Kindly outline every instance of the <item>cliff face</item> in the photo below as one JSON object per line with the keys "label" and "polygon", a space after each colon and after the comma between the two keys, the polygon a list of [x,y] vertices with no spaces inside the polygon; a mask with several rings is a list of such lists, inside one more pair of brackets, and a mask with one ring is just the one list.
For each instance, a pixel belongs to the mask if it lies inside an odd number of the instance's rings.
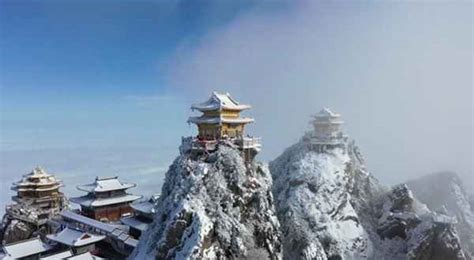
{"label": "cliff face", "polygon": [[33,236],[34,231],[36,231],[36,227],[32,225],[22,221],[16,220],[18,219],[13,219],[7,215],[5,215],[2,221],[2,225],[0,230],[1,234],[1,238],[2,244],[8,244],[30,238]]}
{"label": "cliff face", "polygon": [[266,166],[262,164],[253,162],[247,165],[243,161],[241,154],[237,149],[221,143],[216,151],[208,155],[198,155],[186,153],[178,157],[168,170],[160,199],[157,204],[155,220],[147,232],[141,237],[139,245],[131,257],[137,259],[199,259],[203,258],[218,259],[243,259],[247,258],[268,259],[281,259],[281,251],[279,223],[274,210],[273,199],[271,191],[272,179]]}
{"label": "cliff face", "polygon": [[[431,211],[423,204],[416,200],[411,191],[405,184],[393,187],[391,191],[387,193],[375,204],[377,221],[375,230],[378,236],[374,236],[373,240],[377,242],[381,250],[375,253],[376,258],[391,256],[395,259],[431,259],[435,260],[450,259],[469,259],[465,254],[461,244],[454,225],[455,221],[451,218],[445,215],[440,215]],[[373,228],[369,226],[368,229]]]}
{"label": "cliff face", "polygon": [[456,219],[455,227],[459,234],[460,239],[464,249],[467,251],[471,258],[474,256],[474,209],[470,200],[470,198],[463,186],[461,179],[455,173],[447,172],[441,172],[439,173],[432,174],[407,182],[408,187],[413,191],[415,197],[425,204],[431,209],[438,212],[452,217]]}
{"label": "cliff face", "polygon": [[45,211],[33,205],[25,203],[15,204],[8,205],[0,226],[0,240],[2,244],[8,244],[27,239],[42,234],[48,234],[49,230],[47,226],[47,220],[51,218],[62,209],[68,207],[68,199],[61,194],[61,206],[55,211],[45,216]]}
{"label": "cliff face", "polygon": [[273,191],[276,203],[277,213],[280,221],[283,238],[284,258],[289,259],[465,259],[457,234],[450,218],[433,213],[424,205],[418,202],[407,187],[402,185],[389,189],[383,186],[366,171],[362,157],[354,143],[346,143],[344,148],[336,148],[319,153],[314,151],[302,140],[288,149],[269,165],[274,181]]}

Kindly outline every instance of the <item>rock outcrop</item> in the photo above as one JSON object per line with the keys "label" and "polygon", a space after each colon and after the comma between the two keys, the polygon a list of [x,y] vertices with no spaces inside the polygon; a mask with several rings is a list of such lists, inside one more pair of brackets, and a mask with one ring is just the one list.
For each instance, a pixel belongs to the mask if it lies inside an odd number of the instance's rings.
{"label": "rock outcrop", "polygon": [[136,259],[276,259],[280,259],[282,250],[280,238],[279,223],[274,210],[273,197],[271,192],[272,180],[266,165],[255,162],[246,163],[243,159],[242,152],[232,146],[221,142],[215,151],[209,154],[182,153],[173,163],[166,174],[166,179],[162,189],[161,196],[157,204],[154,222],[149,229],[141,238],[138,246],[130,258]]}
{"label": "rock outcrop", "polygon": [[[3,217],[0,229],[0,240],[3,245],[12,243],[30,238],[39,235],[44,235],[50,233],[50,228],[47,223],[49,219],[55,216],[54,212],[46,211],[44,210],[29,204],[11,204],[6,207],[6,212]],[[67,199],[64,197],[62,201],[63,208],[68,207]]]}
{"label": "rock outcrop", "polygon": [[47,222],[56,215],[63,209],[68,207],[69,202],[60,189],[63,185],[61,181],[56,179],[54,175],[49,174],[40,167],[36,167],[29,173],[22,176],[21,180],[14,182],[11,189],[16,191],[16,195],[12,198],[14,202],[5,207],[5,211],[0,228],[0,240],[3,244],[7,244],[30,238],[39,234],[46,234],[49,230]]}
{"label": "rock outcrop", "polygon": [[408,187],[412,190],[415,197],[425,204],[432,210],[455,218],[456,222],[454,225],[459,235],[463,247],[468,255],[472,258],[474,255],[474,208],[469,195],[464,188],[461,180],[456,173],[448,172],[441,172],[432,174],[407,182]]}
{"label": "rock outcrop", "polygon": [[32,237],[34,232],[36,231],[36,227],[26,222],[11,218],[7,215],[5,215],[2,221],[2,225],[0,230],[2,237],[2,244],[8,244],[19,241],[27,239]]}

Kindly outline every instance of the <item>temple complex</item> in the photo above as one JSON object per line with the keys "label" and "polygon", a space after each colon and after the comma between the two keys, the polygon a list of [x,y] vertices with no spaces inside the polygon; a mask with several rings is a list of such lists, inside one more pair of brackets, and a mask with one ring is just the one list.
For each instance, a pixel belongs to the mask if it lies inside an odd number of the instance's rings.
{"label": "temple complex", "polygon": [[326,150],[338,147],[344,148],[347,140],[347,136],[342,132],[341,127],[343,123],[341,119],[341,115],[333,112],[327,108],[324,108],[314,116],[312,123],[314,130],[307,135],[307,139],[312,149],[318,152],[325,152]]}
{"label": "temple complex", "polygon": [[125,191],[128,189],[136,186],[135,184],[127,183],[123,183],[118,180],[118,177],[101,178],[97,177],[93,183],[84,185],[77,186],[77,189],[88,193],[86,195],[79,197],[71,198],[71,202],[78,203],[81,207],[81,213],[86,216],[104,222],[117,221],[122,217],[132,215],[133,211],[130,205],[132,202],[141,198],[141,196],[129,194]]}
{"label": "temple complex", "polygon": [[121,222],[129,227],[129,234],[134,237],[138,239],[141,235],[141,234],[147,230],[149,226],[153,221],[154,216],[155,212],[155,208],[159,195],[153,195],[148,200],[138,201],[131,204],[131,206],[134,211],[134,217],[121,218]]}
{"label": "temple complex", "polygon": [[219,141],[230,141],[240,149],[247,153],[252,153],[252,156],[259,152],[261,147],[260,139],[247,136],[245,136],[245,126],[250,123],[254,122],[254,118],[241,117],[240,113],[245,110],[250,109],[250,105],[241,104],[231,97],[229,93],[223,94],[213,92],[210,98],[206,102],[191,105],[191,109],[200,111],[202,114],[198,116],[189,117],[188,123],[196,124],[198,129],[198,136],[183,138],[182,150],[200,150],[211,151],[215,149]]}

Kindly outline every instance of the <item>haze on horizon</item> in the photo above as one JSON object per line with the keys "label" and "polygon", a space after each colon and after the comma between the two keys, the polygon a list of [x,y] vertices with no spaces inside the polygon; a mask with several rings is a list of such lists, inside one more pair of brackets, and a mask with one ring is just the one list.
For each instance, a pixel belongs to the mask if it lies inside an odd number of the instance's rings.
{"label": "haze on horizon", "polygon": [[[385,184],[393,184],[437,171],[456,171],[473,191],[473,160],[472,3],[463,1],[443,2],[367,2],[347,3],[297,2],[243,2],[205,1],[199,6],[182,1],[133,3],[124,1],[116,5],[105,2],[72,3],[23,1],[19,3],[3,1],[0,9],[1,33],[1,159],[2,189],[7,190],[10,184],[38,164],[63,178],[70,192],[78,182],[90,182],[94,175],[118,175],[146,186],[147,193],[158,192],[166,169],[177,154],[181,136],[195,134],[195,128],[186,124],[190,103],[204,101],[213,90],[229,92],[238,100],[254,107],[245,114],[257,118],[247,133],[263,137],[264,146],[260,159],[272,160],[309,130],[309,117],[323,107],[328,107],[344,116],[346,133],[357,142],[368,162],[369,170]],[[7,194],[2,192],[2,202],[9,200]]]}

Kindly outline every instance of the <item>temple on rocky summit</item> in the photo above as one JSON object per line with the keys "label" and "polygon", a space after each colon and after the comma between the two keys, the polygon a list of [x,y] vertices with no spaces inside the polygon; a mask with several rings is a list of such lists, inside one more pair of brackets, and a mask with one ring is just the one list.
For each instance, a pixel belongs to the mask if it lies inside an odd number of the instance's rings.
{"label": "temple on rocky summit", "polygon": [[20,181],[13,183],[12,190],[17,192],[11,199],[17,203],[15,204],[6,205],[6,213],[9,218],[20,220],[39,226],[44,224],[54,215],[60,212],[66,205],[66,200],[63,193],[59,192],[59,188],[63,186],[62,182],[56,179],[54,176],[47,173],[39,167],[36,167],[31,173],[24,175]]}
{"label": "temple on rocky summit", "polygon": [[200,111],[203,115],[190,117],[187,122],[196,124],[198,128],[198,133],[197,137],[193,137],[183,138],[183,150],[197,149],[214,150],[218,142],[222,140],[230,141],[244,151],[252,151],[256,154],[260,149],[261,146],[259,138],[245,137],[245,126],[249,123],[255,122],[253,118],[241,117],[240,114],[243,110],[251,109],[251,105],[241,104],[231,97],[229,93],[223,94],[213,92],[210,98],[206,102],[191,105],[191,109]]}
{"label": "temple on rocky summit", "polygon": [[102,221],[118,221],[123,216],[128,216],[133,212],[130,203],[141,198],[141,196],[129,194],[125,191],[128,189],[136,186],[135,184],[119,182],[118,177],[99,178],[97,176],[95,182],[90,184],[77,186],[77,190],[88,192],[86,196],[71,198],[71,202],[81,205],[82,214],[91,218]]}
{"label": "temple on rocky summit", "polygon": [[59,188],[64,185],[52,175],[48,174],[42,169],[40,167],[36,167],[32,172],[23,176],[22,180],[14,183],[11,189],[17,192],[16,196],[11,197],[14,201],[21,204],[25,204],[37,207],[43,209],[60,211],[58,210],[61,206],[63,194],[59,192]]}
{"label": "temple on rocky summit", "polygon": [[348,137],[342,133],[341,126],[344,123],[341,119],[341,115],[333,112],[329,108],[324,108],[314,116],[312,123],[314,130],[308,137],[308,141],[313,149],[319,152],[323,152],[329,149],[337,147],[344,147],[344,143],[345,143]]}
{"label": "temple on rocky summit", "polygon": [[204,114],[198,117],[190,117],[187,122],[194,123],[198,126],[198,137],[203,140],[215,140],[224,137],[234,138],[243,136],[245,125],[255,121],[251,118],[240,118],[240,112],[252,107],[249,105],[240,104],[236,101],[228,94],[220,94],[213,92],[212,96],[205,103],[195,104],[191,106],[192,110],[198,110]]}

